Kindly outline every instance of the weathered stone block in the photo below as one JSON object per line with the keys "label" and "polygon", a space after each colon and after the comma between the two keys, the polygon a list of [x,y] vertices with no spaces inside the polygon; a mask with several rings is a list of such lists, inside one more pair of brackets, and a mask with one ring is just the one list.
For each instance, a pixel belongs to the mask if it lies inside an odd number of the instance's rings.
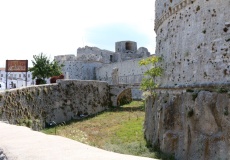
{"label": "weathered stone block", "polygon": [[228,93],[222,93],[211,91],[199,91],[181,93],[174,92],[169,93],[158,93],[155,99],[151,98],[147,99],[146,104],[145,133],[146,139],[153,145],[158,145],[163,152],[175,154],[176,159],[208,159],[212,160],[219,159],[229,159],[230,154],[229,150],[230,144],[230,139],[229,135],[230,129],[230,113],[229,115],[230,107],[230,98]]}

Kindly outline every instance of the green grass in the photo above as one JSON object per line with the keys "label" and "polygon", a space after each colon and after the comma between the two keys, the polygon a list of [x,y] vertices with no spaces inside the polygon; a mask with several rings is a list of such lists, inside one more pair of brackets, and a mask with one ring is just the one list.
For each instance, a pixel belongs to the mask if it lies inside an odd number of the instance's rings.
{"label": "green grass", "polygon": [[[121,107],[113,107],[106,111],[95,116],[86,118],[79,121],[73,121],[68,124],[64,125],[60,125],[56,127],[56,134],[62,136],[93,146],[107,150],[120,153],[155,158],[160,158],[163,156],[157,152],[153,152],[153,148],[146,148],[147,144],[144,138],[143,131],[143,126],[145,113],[144,110],[144,106],[143,102],[135,101]],[[49,134],[55,134],[55,128],[44,129],[43,132]],[[167,157],[162,159],[168,159]]]}

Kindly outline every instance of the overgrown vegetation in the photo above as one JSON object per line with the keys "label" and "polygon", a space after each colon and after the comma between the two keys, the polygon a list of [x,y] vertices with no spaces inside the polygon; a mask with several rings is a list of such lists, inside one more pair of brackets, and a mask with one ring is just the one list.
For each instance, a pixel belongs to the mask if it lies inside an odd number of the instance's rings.
{"label": "overgrown vegetation", "polygon": [[150,56],[152,57],[149,57],[140,61],[139,64],[140,66],[144,66],[148,69],[146,70],[148,71],[144,72],[145,78],[142,79],[140,86],[142,86],[139,88],[143,91],[148,93],[153,96],[155,94],[154,90],[158,87],[158,84],[156,82],[156,77],[162,76],[163,70],[158,64],[163,59],[160,57],[154,56]]}
{"label": "overgrown vegetation", "polygon": [[21,126],[26,126],[30,128],[32,126],[33,122],[31,119],[20,119],[19,124]]}
{"label": "overgrown vegetation", "polygon": [[51,134],[55,134],[55,128],[56,128],[56,134],[62,136],[85,143],[96,147],[115,152],[126,154],[149,157],[153,158],[172,159],[171,157],[166,155],[159,152],[159,150],[156,152],[147,144],[144,138],[143,130],[144,116],[144,106],[143,102],[136,101],[121,107],[113,107],[104,112],[97,115],[93,117],[89,117],[85,119],[78,121],[73,121],[68,124],[62,124],[55,127],[43,130],[44,133]]}
{"label": "overgrown vegetation", "polygon": [[194,90],[192,89],[186,89],[186,92],[194,92]]}
{"label": "overgrown vegetation", "polygon": [[218,87],[216,90],[216,92],[221,93],[227,93],[228,91],[228,89],[223,87]]}

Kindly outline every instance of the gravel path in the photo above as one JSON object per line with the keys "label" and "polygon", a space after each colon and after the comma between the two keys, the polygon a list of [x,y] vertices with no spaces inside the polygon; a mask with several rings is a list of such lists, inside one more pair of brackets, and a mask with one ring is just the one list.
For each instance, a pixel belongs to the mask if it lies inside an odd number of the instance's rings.
{"label": "gravel path", "polygon": [[[4,157],[6,155],[8,160],[78,160],[76,159],[83,160],[150,160],[152,158],[148,158],[126,155],[120,154],[112,152],[107,151],[86,145],[76,141],[66,138],[58,136],[49,135],[39,132],[33,131],[27,127],[17,126],[12,125],[0,122],[0,148],[3,151],[2,154]],[[0,151],[1,156],[1,150]]]}

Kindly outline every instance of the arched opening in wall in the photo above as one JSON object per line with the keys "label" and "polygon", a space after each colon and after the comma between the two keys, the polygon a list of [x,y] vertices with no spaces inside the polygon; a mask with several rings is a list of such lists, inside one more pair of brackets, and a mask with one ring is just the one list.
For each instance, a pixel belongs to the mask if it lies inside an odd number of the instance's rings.
{"label": "arched opening in wall", "polygon": [[130,42],[126,42],[125,46],[126,48],[126,50],[132,50],[132,43]]}
{"label": "arched opening in wall", "polygon": [[128,88],[124,90],[117,96],[117,106],[119,106],[131,103],[132,101],[132,95],[131,88]]}

